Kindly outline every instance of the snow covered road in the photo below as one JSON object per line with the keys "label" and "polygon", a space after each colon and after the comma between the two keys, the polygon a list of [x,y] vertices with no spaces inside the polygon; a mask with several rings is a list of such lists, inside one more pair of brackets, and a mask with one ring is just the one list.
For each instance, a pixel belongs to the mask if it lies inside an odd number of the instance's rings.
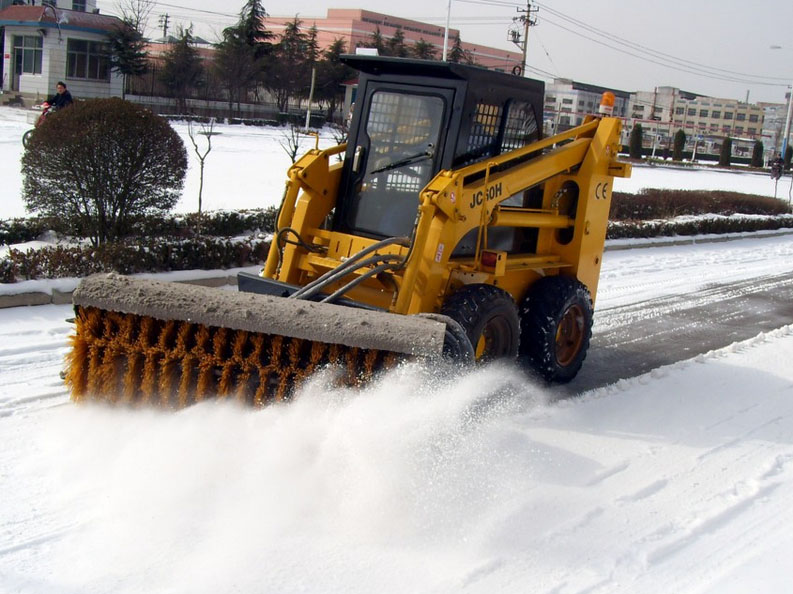
{"label": "snow covered road", "polygon": [[[793,382],[793,317],[761,336],[568,399],[530,381],[515,368],[495,366],[455,378],[436,378],[430,370],[402,367],[360,394],[336,390],[319,377],[291,405],[254,411],[212,402],[175,413],[70,405],[58,376],[66,346],[68,306],[43,306],[0,311],[0,592],[50,593],[161,592],[343,592],[724,593],[793,591],[789,560],[793,554]],[[641,318],[642,302],[709,300],[713,283],[753,285],[753,279],[791,272],[793,237],[607,253],[604,262],[595,333],[607,334],[632,324],[628,311]]]}

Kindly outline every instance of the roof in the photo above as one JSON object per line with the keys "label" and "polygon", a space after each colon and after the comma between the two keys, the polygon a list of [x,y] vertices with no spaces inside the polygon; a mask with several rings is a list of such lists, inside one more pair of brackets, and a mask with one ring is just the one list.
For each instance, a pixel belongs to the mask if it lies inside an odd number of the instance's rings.
{"label": "roof", "polygon": [[57,28],[64,30],[95,32],[101,33],[109,31],[119,26],[123,22],[116,16],[54,8],[50,6],[40,6],[12,5],[0,11],[0,26],[34,26],[38,28]]}
{"label": "roof", "polygon": [[476,84],[495,85],[518,88],[528,91],[544,92],[544,82],[483,68],[481,66],[431,60],[425,60],[378,56],[345,54],[339,57],[342,62],[355,69],[371,75],[413,75],[470,81]]}

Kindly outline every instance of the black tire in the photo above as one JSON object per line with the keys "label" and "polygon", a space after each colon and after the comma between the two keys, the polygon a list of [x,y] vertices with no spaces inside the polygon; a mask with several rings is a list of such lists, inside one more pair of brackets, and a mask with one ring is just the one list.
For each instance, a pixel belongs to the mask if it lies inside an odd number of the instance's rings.
{"label": "black tire", "polygon": [[526,357],[530,365],[547,381],[562,383],[571,381],[580,369],[586,356],[590,341],[593,317],[592,299],[588,290],[580,281],[570,277],[554,276],[542,278],[533,285],[521,305],[521,355]]}
{"label": "black tire", "polygon": [[499,359],[513,359],[517,356],[520,337],[520,323],[515,302],[507,292],[494,286],[482,284],[474,284],[465,286],[449,297],[441,310],[441,314],[448,316],[461,325],[474,349],[476,360],[484,362]]}
{"label": "black tire", "polygon": [[464,365],[468,365],[474,363],[475,359],[475,355],[473,347],[463,327],[455,320],[439,313],[424,313],[416,315],[446,324],[446,330],[442,354],[442,358],[447,361]]}
{"label": "black tire", "polygon": [[30,129],[24,133],[22,139],[23,147],[26,148],[28,147],[29,140],[34,130],[35,129]]}

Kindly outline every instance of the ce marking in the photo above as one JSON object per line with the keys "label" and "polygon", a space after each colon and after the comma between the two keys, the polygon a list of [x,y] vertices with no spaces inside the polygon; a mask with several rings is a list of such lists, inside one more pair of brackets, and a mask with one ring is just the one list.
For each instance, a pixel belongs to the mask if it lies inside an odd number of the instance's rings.
{"label": "ce marking", "polygon": [[601,182],[596,185],[595,194],[595,199],[607,199],[608,182]]}

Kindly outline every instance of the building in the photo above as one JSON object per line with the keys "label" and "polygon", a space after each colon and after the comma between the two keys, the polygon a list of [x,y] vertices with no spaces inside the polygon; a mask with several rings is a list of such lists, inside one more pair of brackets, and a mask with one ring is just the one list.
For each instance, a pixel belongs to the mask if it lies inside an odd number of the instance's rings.
{"label": "building", "polygon": [[549,136],[582,124],[585,116],[597,112],[603,93],[607,91],[612,92],[615,96],[615,102],[613,114],[615,117],[626,118],[630,101],[630,94],[624,91],[582,83],[570,79],[558,78],[546,85],[544,108],[544,133]]}
{"label": "building", "polygon": [[[410,46],[421,39],[435,46],[439,60],[442,56],[444,41],[444,27],[360,9],[328,9],[324,18],[309,17],[301,18],[301,29],[307,30],[313,26],[317,29],[317,38],[320,48],[324,49],[339,38],[345,40],[349,52],[354,53],[356,47],[367,44],[378,29],[386,40],[392,38],[400,28],[404,36],[404,44]],[[512,72],[514,68],[522,63],[522,54],[515,52],[467,42],[461,40],[461,46],[475,61],[477,65],[505,72]],[[287,23],[293,21],[295,17],[267,17],[265,23],[267,28],[279,36]],[[449,28],[447,49],[451,50],[455,37],[459,35],[459,30]]]}
{"label": "building", "polygon": [[[718,155],[723,139],[729,136],[733,141],[733,154],[737,157],[750,157],[756,140],[763,142],[767,158],[780,143],[784,118],[785,106],[778,104],[751,104],[736,100],[710,97],[667,86],[656,87],[651,91],[628,92],[581,83],[567,79],[556,79],[546,86],[544,125],[546,134],[565,130],[582,123],[584,115],[596,112],[600,96],[605,90],[615,93],[614,116],[625,119],[621,141],[627,146],[630,133],[636,123],[642,126],[644,146],[649,150],[671,150],[674,136],[678,130],[683,130],[687,137],[686,150]],[[766,118],[771,118],[772,122],[766,123]]]}
{"label": "building", "polygon": [[96,0],[64,0],[19,4],[19,0],[9,6],[7,0],[3,0],[3,7],[0,11],[0,42],[3,60],[0,64],[0,77],[3,93],[32,97],[37,100],[52,94],[58,81],[63,80],[75,97],[97,97],[122,96],[122,78],[111,71],[107,60],[105,40],[108,32],[122,23],[118,18],[97,13]]}

